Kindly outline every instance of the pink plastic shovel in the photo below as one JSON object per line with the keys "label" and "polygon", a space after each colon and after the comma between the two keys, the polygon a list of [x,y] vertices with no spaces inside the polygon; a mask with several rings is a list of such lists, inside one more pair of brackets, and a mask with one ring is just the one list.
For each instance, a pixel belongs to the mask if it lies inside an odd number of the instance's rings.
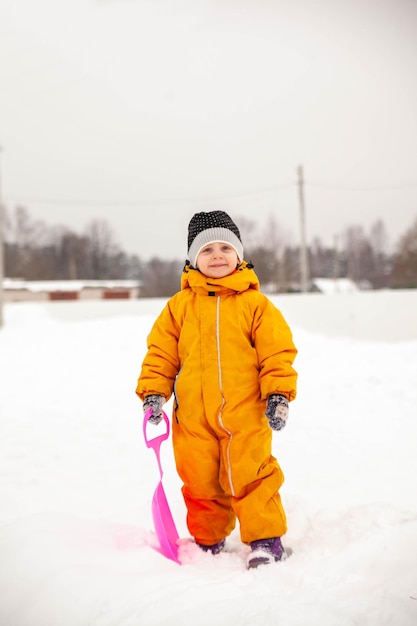
{"label": "pink plastic shovel", "polygon": [[179,537],[170,509],[162,483],[163,472],[160,457],[160,447],[163,441],[169,437],[170,431],[170,425],[168,416],[163,411],[163,417],[166,424],[166,433],[149,440],[146,432],[148,419],[151,414],[152,408],[145,413],[143,426],[144,436],[147,447],[154,450],[157,460],[160,473],[160,481],[154,493],[152,504],[152,513],[155,530],[160,544],[160,552],[166,557],[180,564],[178,556],[178,546],[177,544]]}

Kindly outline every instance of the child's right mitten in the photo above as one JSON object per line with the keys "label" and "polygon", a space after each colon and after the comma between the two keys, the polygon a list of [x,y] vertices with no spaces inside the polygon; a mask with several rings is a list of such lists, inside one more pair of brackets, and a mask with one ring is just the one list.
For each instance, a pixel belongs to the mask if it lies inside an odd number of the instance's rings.
{"label": "child's right mitten", "polygon": [[152,409],[152,412],[148,419],[149,422],[157,426],[161,421],[163,417],[162,414],[162,408],[165,402],[165,397],[161,395],[155,394],[151,394],[146,397],[143,403],[143,407],[145,414],[147,410]]}

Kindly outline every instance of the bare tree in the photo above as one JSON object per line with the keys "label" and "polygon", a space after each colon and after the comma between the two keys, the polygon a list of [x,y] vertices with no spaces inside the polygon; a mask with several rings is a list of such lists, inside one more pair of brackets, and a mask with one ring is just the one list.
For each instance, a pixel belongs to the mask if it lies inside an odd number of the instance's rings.
{"label": "bare tree", "polygon": [[300,249],[296,246],[286,246],[283,259],[285,275],[286,277],[285,292],[300,291]]}
{"label": "bare tree", "polygon": [[324,247],[320,238],[316,237],[312,240],[311,246],[309,248],[309,263],[311,275],[312,278],[323,277],[336,277],[338,272],[335,266],[337,265],[337,250]]}
{"label": "bare tree", "polygon": [[373,254],[373,264],[368,277],[374,288],[382,288],[387,286],[387,280],[389,272],[388,254],[387,250],[388,246],[388,238],[383,220],[378,220],[371,226],[370,237],[370,243]]}
{"label": "bare tree", "polygon": [[55,231],[55,246],[58,262],[59,276],[63,278],[73,280],[83,278],[88,278],[91,270],[89,238],[85,235],[79,235],[65,228],[60,228]]}
{"label": "bare tree", "polygon": [[246,260],[251,261],[254,265],[261,283],[270,289],[277,292],[286,290],[286,279],[284,257],[285,247],[288,242],[288,236],[285,230],[281,226],[274,215],[270,214],[266,224],[259,234],[256,222],[240,220],[242,237],[244,241],[245,255]]}
{"label": "bare tree", "polygon": [[257,232],[257,221],[255,220],[248,219],[244,217],[238,217],[237,220],[239,224],[239,229],[244,246],[245,256],[246,260],[249,258],[246,253],[247,250],[248,253],[254,249],[259,242]]}
{"label": "bare tree", "polygon": [[93,220],[88,225],[85,232],[88,241],[89,259],[89,273],[91,273],[91,278],[98,279],[109,278],[111,274],[111,266],[112,260],[120,251],[118,244],[115,243],[113,231],[105,220]]}
{"label": "bare tree", "polygon": [[345,251],[347,266],[347,273],[349,278],[358,283],[367,279],[371,268],[373,264],[372,259],[372,248],[362,226],[355,225],[348,228],[345,234]]}
{"label": "bare tree", "polygon": [[399,288],[417,288],[417,217],[412,225],[404,234],[400,239],[394,259],[393,267],[391,276],[392,286]]}
{"label": "bare tree", "polygon": [[[169,297],[179,289],[182,261],[165,261],[155,258],[144,264],[136,255],[128,256],[116,243],[112,229],[106,221],[97,219],[90,222],[84,233],[80,235],[63,226],[48,227],[41,221],[32,219],[26,207],[17,206],[13,212],[4,214],[5,276],[29,279],[120,279],[127,278],[141,280],[143,287],[143,295],[150,297]],[[402,288],[417,287],[417,219],[399,240],[394,256],[387,252],[388,240],[384,224],[381,220],[374,222],[367,236],[362,226],[354,225],[347,229],[336,249],[324,247],[319,239],[315,237],[308,251],[313,276],[332,277],[348,276],[357,282],[370,281],[375,289],[388,286]],[[257,220],[238,219],[245,250],[245,259],[253,262],[261,284],[271,290],[284,292],[300,290],[300,247],[293,244],[272,213],[264,226]]]}
{"label": "bare tree", "polygon": [[179,261],[163,261],[157,258],[152,258],[146,265],[143,271],[142,282],[142,295],[145,297],[169,297],[175,294],[180,288],[181,272],[184,264]]}
{"label": "bare tree", "polygon": [[37,251],[47,240],[47,230],[45,224],[38,220],[33,220],[30,216],[28,211],[25,207],[17,206],[13,214],[7,218],[6,241],[6,257],[5,261],[7,274],[12,277],[24,277],[30,279],[36,276],[43,273],[44,269]]}
{"label": "bare tree", "polygon": [[109,278],[120,279],[125,278],[127,274],[139,277],[142,262],[136,257],[130,257],[123,252],[115,242],[112,230],[105,220],[93,220],[87,227],[85,234],[80,235],[63,226],[46,227],[44,223],[31,218],[27,209],[23,207],[16,207],[14,214],[6,216],[5,268],[8,276],[24,278],[28,280],[39,279],[102,279]]}
{"label": "bare tree", "polygon": [[285,274],[285,266],[283,261],[285,246],[285,233],[274,215],[270,214],[267,221],[266,226],[263,231],[263,238],[264,244],[269,253],[271,268],[271,270],[268,282],[272,283],[275,292],[284,291],[286,279]]}

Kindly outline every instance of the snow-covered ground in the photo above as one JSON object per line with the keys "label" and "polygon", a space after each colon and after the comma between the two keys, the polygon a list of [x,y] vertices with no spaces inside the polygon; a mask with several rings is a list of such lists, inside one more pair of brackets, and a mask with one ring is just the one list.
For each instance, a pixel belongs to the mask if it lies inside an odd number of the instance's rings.
{"label": "snow-covered ground", "polygon": [[[164,300],[15,304],[5,306],[5,324],[0,333],[0,624],[4,626],[232,626],[416,626],[417,615],[417,291],[272,297],[291,324],[298,349],[299,396],[290,409],[290,420],[284,432],[274,434],[274,451],[287,475],[282,494],[290,525],[284,543],[295,551],[288,561],[250,571],[245,570],[246,547],[241,544],[237,529],[229,541],[229,552],[214,557],[200,552],[186,541],[180,547],[182,566],[166,559],[156,551],[150,503],[159,478],[154,455],[143,443],[141,404],[134,393],[148,331]],[[169,443],[162,445],[165,490],[181,537],[186,540],[185,513]]]}

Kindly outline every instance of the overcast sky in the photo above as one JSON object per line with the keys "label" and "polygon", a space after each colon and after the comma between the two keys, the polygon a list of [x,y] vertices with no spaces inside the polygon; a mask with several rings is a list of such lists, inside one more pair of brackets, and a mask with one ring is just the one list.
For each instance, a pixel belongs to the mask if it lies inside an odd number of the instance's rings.
{"label": "overcast sky", "polygon": [[124,251],[147,257],[185,258],[188,221],[197,210],[226,209],[239,225],[239,219],[252,220],[260,236],[268,237],[267,224],[272,215],[286,239],[298,244],[300,231],[296,167],[304,167],[307,239],[319,236],[327,246],[350,225],[362,225],[367,231],[379,217],[385,221],[391,245],[401,236],[417,216],[417,0],[0,0],[0,107],[1,191],[8,212],[18,204],[26,206],[33,217],[81,232],[92,219],[107,219]]}

